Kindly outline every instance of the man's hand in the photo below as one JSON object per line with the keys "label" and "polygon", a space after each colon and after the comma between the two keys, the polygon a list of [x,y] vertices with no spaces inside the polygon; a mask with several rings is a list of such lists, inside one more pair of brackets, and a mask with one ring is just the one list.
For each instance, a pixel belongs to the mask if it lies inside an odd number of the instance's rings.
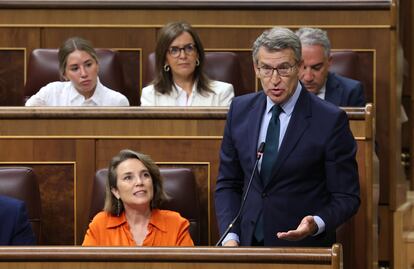
{"label": "man's hand", "polygon": [[304,217],[299,225],[296,229],[297,230],[292,230],[285,232],[278,232],[277,234],[277,238],[291,241],[298,241],[303,239],[310,235],[312,235],[316,233],[318,229],[318,227],[313,217],[314,216],[307,216],[305,217]]}
{"label": "man's hand", "polygon": [[239,245],[237,241],[235,240],[229,240],[222,246],[229,247],[238,247]]}

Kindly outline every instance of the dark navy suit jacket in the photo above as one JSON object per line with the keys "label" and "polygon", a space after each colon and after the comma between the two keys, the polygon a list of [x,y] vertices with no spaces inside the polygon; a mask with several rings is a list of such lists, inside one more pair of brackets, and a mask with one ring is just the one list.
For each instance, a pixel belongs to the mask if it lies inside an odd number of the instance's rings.
{"label": "dark navy suit jacket", "polygon": [[[239,234],[241,245],[251,245],[255,226],[259,213],[263,209],[264,234],[264,246],[331,246],[335,241],[335,229],[356,213],[360,203],[358,173],[356,159],[356,143],[350,130],[346,113],[330,103],[324,101],[302,88],[277,156],[277,163],[270,182],[266,186],[262,185],[259,175],[255,175],[240,221],[230,231]],[[262,92],[237,97],[233,100],[229,110],[220,153],[220,165],[215,194],[215,206],[220,232],[223,233],[239,209],[242,193],[251,175],[256,156],[259,131],[266,104],[266,95]],[[295,242],[281,240],[276,237],[276,232],[296,229],[305,215],[316,215],[321,217],[326,225],[326,230],[321,234]]]}
{"label": "dark navy suit jacket", "polygon": [[0,196],[0,245],[36,245],[36,240],[27,216],[25,205],[22,201],[4,196]]}
{"label": "dark navy suit jacket", "polygon": [[359,81],[340,76],[333,73],[328,73],[326,85],[325,100],[330,102],[338,106],[347,107],[347,106],[358,107],[364,107],[366,102],[362,85]]}

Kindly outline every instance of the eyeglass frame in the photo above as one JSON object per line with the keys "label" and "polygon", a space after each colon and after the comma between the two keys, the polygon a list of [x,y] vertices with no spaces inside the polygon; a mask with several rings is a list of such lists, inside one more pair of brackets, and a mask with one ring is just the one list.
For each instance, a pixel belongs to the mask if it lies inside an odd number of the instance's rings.
{"label": "eyeglass frame", "polygon": [[[294,68],[296,68],[298,64],[298,62],[295,62],[295,63],[291,65],[288,63],[282,63],[285,64],[288,66],[288,70],[286,74],[281,74],[280,72],[281,66],[277,67],[265,66],[257,67],[258,71],[259,69],[259,74],[264,77],[269,78],[273,77],[275,69],[276,71],[276,73],[281,77],[286,77],[290,76]],[[260,72],[263,69],[271,70],[271,71],[270,75],[266,75]]]}
{"label": "eyeglass frame", "polygon": [[[182,47],[173,46],[169,47],[167,51],[173,58],[177,58],[181,55],[181,51],[182,51],[187,55],[191,55],[196,52],[197,48],[196,44],[190,43],[188,44],[187,44]],[[177,54],[175,55],[173,55],[172,50],[174,49],[178,49]],[[191,48],[191,49],[189,52],[185,50],[188,49]]]}

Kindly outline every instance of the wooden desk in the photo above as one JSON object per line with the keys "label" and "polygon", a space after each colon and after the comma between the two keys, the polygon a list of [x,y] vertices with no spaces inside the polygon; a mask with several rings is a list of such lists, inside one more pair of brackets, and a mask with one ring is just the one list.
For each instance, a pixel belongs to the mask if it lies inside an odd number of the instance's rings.
{"label": "wooden desk", "polygon": [[342,262],[342,250],[340,245],[336,244],[331,249],[327,248],[206,248],[128,248],[101,247],[97,248],[85,247],[0,247],[0,268],[12,269],[17,268],[29,268],[34,269],[38,268],[75,269],[115,268],[124,269],[130,268],[165,269],[188,269],[192,268],[205,269],[249,269],[255,266],[266,269],[339,269]]}

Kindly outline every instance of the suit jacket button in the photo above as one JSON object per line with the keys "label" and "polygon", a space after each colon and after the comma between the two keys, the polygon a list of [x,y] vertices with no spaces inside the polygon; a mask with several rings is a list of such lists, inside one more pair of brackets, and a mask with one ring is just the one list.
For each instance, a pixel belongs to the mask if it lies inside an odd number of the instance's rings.
{"label": "suit jacket button", "polygon": [[263,192],[262,194],[262,198],[263,198],[267,197],[267,193]]}

